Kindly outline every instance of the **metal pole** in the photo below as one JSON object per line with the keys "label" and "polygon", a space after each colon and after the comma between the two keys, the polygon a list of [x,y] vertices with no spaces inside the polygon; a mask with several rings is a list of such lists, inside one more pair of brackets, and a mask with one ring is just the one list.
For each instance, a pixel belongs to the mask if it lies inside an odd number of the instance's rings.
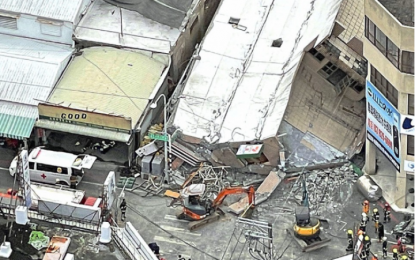
{"label": "metal pole", "polygon": [[[164,170],[165,176],[165,180],[167,183],[168,185],[170,182],[169,178],[168,165],[168,147],[170,139],[170,137],[164,145],[165,169]],[[168,136],[167,129],[167,102],[166,97],[163,93],[159,96],[163,96],[164,104],[164,112],[163,110],[164,116],[164,132],[165,136]]]}

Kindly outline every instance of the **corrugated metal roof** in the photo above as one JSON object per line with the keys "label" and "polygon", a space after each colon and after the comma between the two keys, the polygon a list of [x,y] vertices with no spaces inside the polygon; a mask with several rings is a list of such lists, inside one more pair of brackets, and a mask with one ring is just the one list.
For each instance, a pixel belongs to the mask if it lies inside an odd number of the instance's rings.
{"label": "corrugated metal roof", "polygon": [[[199,55],[201,59],[196,61],[186,83],[173,120],[173,124],[183,130],[183,134],[205,140],[210,143],[238,142],[243,141],[262,140],[276,135],[287,105],[295,73],[302,57],[304,48],[316,39],[317,43],[321,42],[330,32],[341,2],[341,0],[267,0],[263,1],[241,0],[223,0],[220,5],[202,43]],[[282,46],[272,48],[273,41],[282,38]],[[236,26],[229,23],[230,18],[240,19]]]}
{"label": "corrugated metal roof", "polygon": [[36,106],[18,104],[5,101],[0,101],[0,136],[10,138],[19,139],[28,138],[30,135],[36,119],[38,114],[38,110]]}
{"label": "corrugated metal roof", "polygon": [[134,126],[147,106],[152,92],[160,80],[164,80],[161,76],[166,66],[160,62],[154,59],[139,53],[107,47],[93,47],[83,49],[83,54],[74,58],[68,67],[49,99],[50,103],[59,103],[63,106],[71,104],[70,107],[86,110],[94,110],[106,113],[111,113],[131,118]]}
{"label": "corrugated metal roof", "polygon": [[180,30],[156,22],[143,16],[139,13],[121,8],[107,3],[102,0],[95,0],[84,17],[81,20],[74,33],[75,39],[86,41],[109,44],[113,45],[146,50],[169,54],[171,47],[175,45],[177,40],[180,35]]}
{"label": "corrugated metal roof", "polygon": [[71,48],[55,44],[5,35],[0,35],[0,136],[4,136],[21,139],[29,136],[33,126],[34,122],[38,116],[37,105],[40,100],[46,100],[70,58],[73,51]]}
{"label": "corrugated metal roof", "polygon": [[[82,4],[86,0],[0,0],[0,10],[18,13],[29,14],[34,16],[38,16],[62,21],[66,21],[75,22],[80,13]],[[90,3],[90,0],[86,1]]]}

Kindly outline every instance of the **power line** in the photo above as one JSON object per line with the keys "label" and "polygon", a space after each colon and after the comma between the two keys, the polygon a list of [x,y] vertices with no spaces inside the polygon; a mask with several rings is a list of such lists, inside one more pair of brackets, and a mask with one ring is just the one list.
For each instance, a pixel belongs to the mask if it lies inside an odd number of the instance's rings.
{"label": "power line", "polygon": [[170,232],[160,226],[156,223],[151,220],[147,217],[140,213],[140,212],[129,206],[127,206],[129,209],[138,215],[158,228],[162,230],[171,236],[179,240],[189,246],[205,255],[206,255],[215,260],[220,260],[220,259],[198,248],[192,245],[186,241],[176,236]]}

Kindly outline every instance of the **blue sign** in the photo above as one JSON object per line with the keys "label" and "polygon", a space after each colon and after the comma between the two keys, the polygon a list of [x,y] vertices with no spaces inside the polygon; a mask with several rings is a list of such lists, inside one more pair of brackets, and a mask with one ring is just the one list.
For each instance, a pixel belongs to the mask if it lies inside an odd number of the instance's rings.
{"label": "blue sign", "polygon": [[396,108],[374,87],[370,81],[366,81],[366,101],[367,115],[366,119],[367,139],[376,145],[379,150],[385,155],[398,171],[400,171],[400,115]]}

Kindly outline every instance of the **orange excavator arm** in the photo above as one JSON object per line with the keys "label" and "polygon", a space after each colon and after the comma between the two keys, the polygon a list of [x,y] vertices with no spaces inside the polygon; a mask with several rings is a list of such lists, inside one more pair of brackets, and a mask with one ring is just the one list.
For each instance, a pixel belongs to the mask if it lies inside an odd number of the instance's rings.
{"label": "orange excavator arm", "polygon": [[216,207],[222,204],[227,195],[234,194],[240,194],[245,193],[248,195],[248,199],[249,205],[254,205],[255,197],[255,191],[253,186],[248,186],[250,187],[228,187],[224,189],[220,192],[216,198],[212,203],[212,207]]}

